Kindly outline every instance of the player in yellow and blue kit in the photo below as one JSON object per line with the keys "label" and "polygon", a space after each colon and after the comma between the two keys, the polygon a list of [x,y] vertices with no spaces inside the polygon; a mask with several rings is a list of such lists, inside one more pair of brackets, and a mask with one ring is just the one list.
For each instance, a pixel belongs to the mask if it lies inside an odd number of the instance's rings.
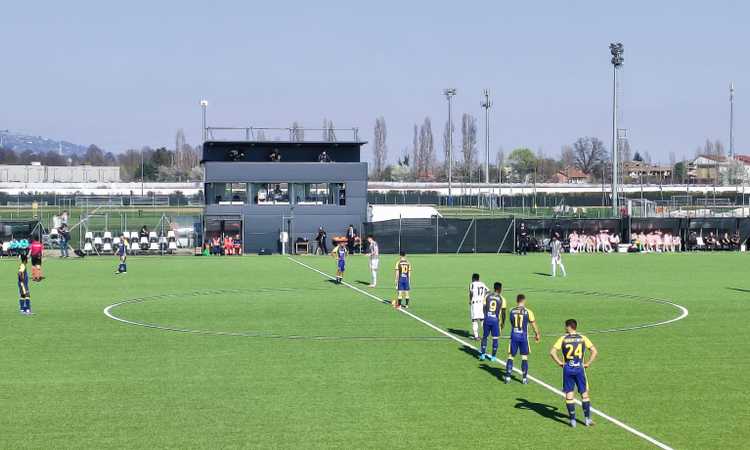
{"label": "player in yellow and blue kit", "polygon": [[540,332],[537,326],[535,317],[532,311],[526,308],[526,298],[524,294],[517,295],[517,306],[511,309],[508,316],[511,329],[510,334],[510,341],[506,366],[506,373],[504,379],[505,384],[510,382],[513,366],[514,358],[517,353],[521,354],[522,360],[523,384],[528,384],[528,356],[530,351],[528,337],[528,326],[531,325],[534,330],[536,343],[540,343]]}
{"label": "player in yellow and blue kit", "polygon": [[346,263],[346,257],[348,253],[346,246],[339,241],[330,254],[337,259],[336,283],[341,284],[344,275]]}
{"label": "player in yellow and blue kit", "polygon": [[115,274],[127,274],[127,265],[126,261],[127,259],[127,255],[128,241],[124,234],[118,244],[115,252],[119,259],[119,263],[118,268]]}
{"label": "player in yellow and blue kit", "polygon": [[507,303],[501,294],[503,285],[499,282],[494,282],[494,291],[486,296],[484,302],[483,336],[481,342],[481,351],[479,359],[483,360],[487,357],[486,353],[487,341],[488,335],[492,334],[492,353],[490,357],[490,361],[496,361],[496,356],[498,348],[498,342],[499,336],[505,323]]}
{"label": "player in yellow and blue kit", "polygon": [[[397,300],[392,301],[392,305],[397,308],[403,307],[408,309],[410,298],[409,294],[412,269],[410,262],[406,259],[406,255],[404,251],[400,251],[400,257],[396,264],[395,271],[397,295]],[[404,302],[402,306],[402,301]]]}
{"label": "player in yellow and blue kit", "polygon": [[17,280],[19,292],[19,305],[21,314],[28,315],[32,315],[31,309],[30,296],[28,278],[28,273],[26,267],[28,261],[26,253],[21,253],[20,258],[20,262],[17,274]]}
{"label": "player in yellow and blue kit", "polygon": [[[563,369],[563,390],[566,400],[566,406],[569,413],[571,427],[576,427],[575,408],[574,396],[576,387],[582,398],[582,406],[584,413],[586,426],[592,426],[590,398],[585,369],[595,360],[598,354],[597,349],[586,336],[577,333],[577,320],[568,318],[565,323],[566,334],[560,337],[555,343],[550,351],[551,358]],[[590,350],[590,357],[588,361],[584,360],[586,350]],[[563,359],[558,355],[561,351]]]}

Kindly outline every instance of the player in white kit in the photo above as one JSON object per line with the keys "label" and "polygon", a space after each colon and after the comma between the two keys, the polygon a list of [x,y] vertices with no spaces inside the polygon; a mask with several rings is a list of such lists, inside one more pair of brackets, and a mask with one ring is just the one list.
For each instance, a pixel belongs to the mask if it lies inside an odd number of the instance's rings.
{"label": "player in white kit", "polygon": [[470,316],[472,324],[473,338],[475,340],[479,340],[479,334],[478,334],[480,323],[484,318],[484,306],[485,298],[490,291],[482,281],[481,283],[479,274],[475,273],[472,276],[472,281],[469,287],[469,298]]}
{"label": "player in white kit", "polygon": [[566,275],[566,271],[562,261],[563,246],[557,234],[554,234],[550,243],[551,258],[552,272],[552,276],[555,277],[556,275],[556,270],[559,265],[563,277],[567,276]]}
{"label": "player in white kit", "polygon": [[368,248],[369,260],[369,264],[371,272],[372,280],[371,284],[368,286],[374,288],[377,284],[377,273],[379,265],[379,247],[373,236],[369,235],[367,238],[369,244]]}

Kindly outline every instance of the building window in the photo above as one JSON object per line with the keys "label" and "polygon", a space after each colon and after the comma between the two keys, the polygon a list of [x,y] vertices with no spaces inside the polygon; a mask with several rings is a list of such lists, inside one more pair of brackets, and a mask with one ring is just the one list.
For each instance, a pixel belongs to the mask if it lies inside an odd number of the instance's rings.
{"label": "building window", "polygon": [[206,183],[206,200],[207,204],[232,205],[241,205],[247,203],[247,183]]}
{"label": "building window", "polygon": [[295,194],[295,203],[302,205],[329,205],[334,204],[332,193],[329,183],[308,183],[304,184],[297,184],[294,186]]}
{"label": "building window", "polygon": [[260,205],[281,205],[290,203],[289,192],[289,183],[263,183],[254,185],[254,203]]}

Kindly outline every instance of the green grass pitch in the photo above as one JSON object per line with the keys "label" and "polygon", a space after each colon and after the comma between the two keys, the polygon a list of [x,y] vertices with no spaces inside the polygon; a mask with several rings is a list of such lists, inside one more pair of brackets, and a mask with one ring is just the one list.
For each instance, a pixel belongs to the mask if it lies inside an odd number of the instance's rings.
{"label": "green grass pitch", "polygon": [[[3,304],[0,322],[0,448],[299,448],[322,447],[355,448],[648,448],[654,445],[597,416],[594,428],[568,428],[562,399],[538,384],[502,383],[497,379],[501,365],[479,362],[475,353],[412,318],[346,286],[336,286],[317,273],[280,256],[248,257],[132,257],[127,275],[115,277],[116,258],[45,259],[45,282],[31,284],[34,317],[18,315],[14,259],[1,260]],[[473,255],[411,256],[414,270],[411,312],[460,338],[469,330],[467,288],[472,272],[479,272],[486,283],[502,280],[510,304],[518,292],[525,292],[544,336],[530,356],[530,374],[559,389],[561,374],[547,354],[565,319],[573,316],[599,349],[600,359],[588,370],[593,406],[673,448],[746,448],[750,444],[749,365],[750,280],[747,276],[747,254],[614,255],[565,255],[569,278],[549,278],[549,256]],[[393,298],[393,256],[382,256],[379,288],[370,289],[366,257],[349,258],[346,281],[385,300]],[[689,309],[688,318],[662,326],[610,333],[596,332],[664,321],[679,316],[680,310],[651,298],[668,299]],[[297,260],[330,274],[335,268],[332,258],[301,257]],[[103,308],[124,301],[110,312],[120,318],[158,328],[120,323],[104,315]],[[508,340],[502,340],[499,354],[503,357]]]}

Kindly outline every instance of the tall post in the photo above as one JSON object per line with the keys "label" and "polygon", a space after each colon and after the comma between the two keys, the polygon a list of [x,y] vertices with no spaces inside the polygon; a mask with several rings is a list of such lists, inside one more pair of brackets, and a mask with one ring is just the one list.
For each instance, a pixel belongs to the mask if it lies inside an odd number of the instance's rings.
{"label": "tall post", "polygon": [[207,129],[206,114],[208,103],[206,100],[201,100],[200,103],[201,108],[202,112],[202,140],[204,143],[207,139]]}
{"label": "tall post", "polygon": [[452,149],[453,145],[452,132],[452,97],[456,95],[456,88],[447,88],[443,92],[447,99],[448,103],[448,200],[449,206],[452,206],[452,174],[453,162]]}
{"label": "tall post", "polygon": [[490,126],[489,111],[492,105],[490,98],[490,93],[488,88],[483,91],[484,97],[480,105],[485,109],[485,160],[485,183],[490,184],[489,173],[490,147]]}
{"label": "tall post", "polygon": [[612,56],[611,61],[613,68],[613,100],[612,123],[612,212],[614,217],[619,217],[619,201],[618,197],[619,193],[618,185],[619,157],[618,147],[619,143],[617,122],[618,102],[617,90],[618,70],[622,65],[624,61],[623,55],[624,49],[622,43],[611,43],[609,47]]}
{"label": "tall post", "polygon": [[142,146],[141,151],[141,195],[143,198],[144,194],[144,150]]}
{"label": "tall post", "polygon": [[734,124],[734,115],[733,111],[734,95],[734,87],[733,82],[730,82],[730,105],[729,128],[729,153],[730,159],[734,159],[734,136],[733,132]]}

